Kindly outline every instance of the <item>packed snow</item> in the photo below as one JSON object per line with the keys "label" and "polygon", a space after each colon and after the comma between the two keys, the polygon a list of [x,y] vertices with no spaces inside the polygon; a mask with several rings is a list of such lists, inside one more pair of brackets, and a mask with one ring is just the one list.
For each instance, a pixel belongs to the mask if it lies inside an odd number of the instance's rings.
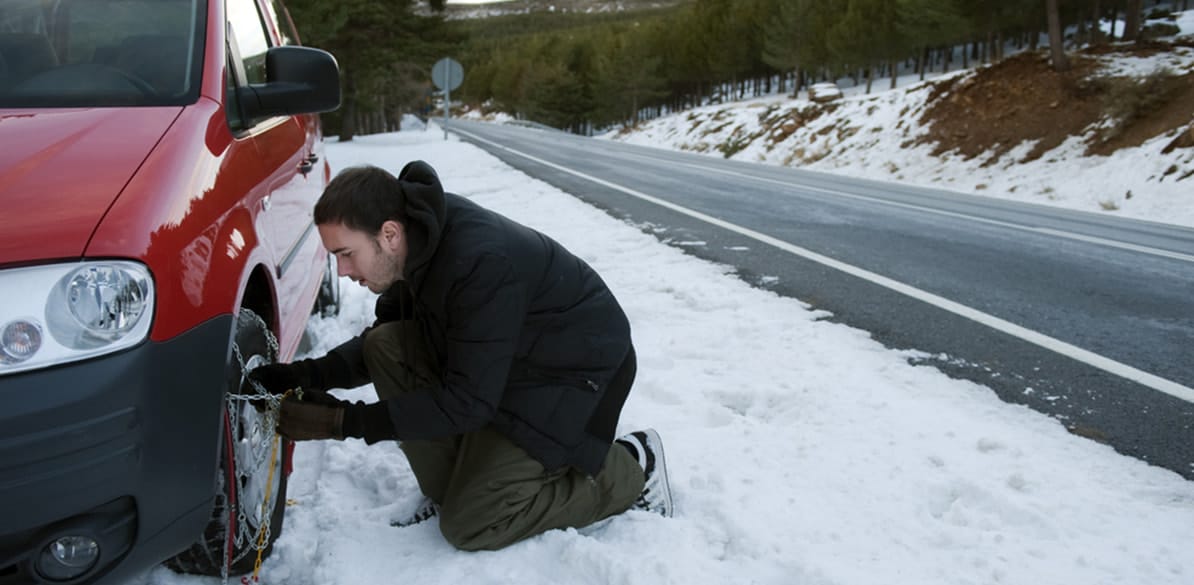
{"label": "packed snow", "polygon": [[[629,133],[612,131],[602,137],[636,144],[690,151],[720,157],[728,150],[734,160],[766,163],[911,184],[1194,227],[1194,148],[1178,148],[1169,153],[1161,152],[1178,135],[1178,129],[1109,156],[1084,156],[1086,137],[1076,135],[1032,162],[1020,162],[1035,144],[1024,143],[995,160],[983,155],[969,160],[955,152],[933,157],[933,144],[912,145],[925,132],[919,123],[932,82],[974,72],[955,70],[949,73],[933,72],[924,83],[915,75],[900,76],[895,90],[889,90],[889,79],[876,79],[870,95],[865,95],[865,85],[839,80],[844,96],[835,112],[816,117],[779,141],[762,132],[762,118],[778,119],[799,111],[801,119],[815,116],[803,91],[799,99],[775,95],[749,100],[705,106],[645,122]],[[1176,46],[1174,50],[1145,57],[1102,57],[1096,76],[1145,76],[1165,69],[1174,74],[1194,73],[1194,49]],[[1194,10],[1178,13],[1179,37],[1194,37]]]}
{"label": "packed snow", "polygon": [[[621,432],[654,426],[664,439],[677,512],[670,520],[646,512],[630,511],[585,528],[552,531],[496,552],[467,553],[455,550],[439,535],[437,519],[408,528],[391,528],[390,521],[410,513],[422,497],[397,444],[367,445],[358,440],[299,443],[284,532],[259,576],[265,585],[478,584],[883,584],[1185,585],[1194,582],[1194,483],[1069,433],[1056,421],[1022,406],[1002,403],[989,388],[949,378],[932,367],[910,365],[915,353],[887,350],[865,332],[829,322],[802,302],[744,284],[728,267],[702,261],[502,163],[498,159],[433,127],[328,144],[327,157],[337,169],[368,162],[396,172],[409,160],[424,159],[437,168],[446,188],[553,236],[600,271],[630,315],[640,361],[638,378],[622,415]],[[342,314],[310,321],[311,356],[319,356],[371,323],[374,295],[345,279]],[[158,567],[132,583],[139,585],[215,585],[220,579],[179,576]],[[352,400],[377,400],[371,386],[337,393]]]}

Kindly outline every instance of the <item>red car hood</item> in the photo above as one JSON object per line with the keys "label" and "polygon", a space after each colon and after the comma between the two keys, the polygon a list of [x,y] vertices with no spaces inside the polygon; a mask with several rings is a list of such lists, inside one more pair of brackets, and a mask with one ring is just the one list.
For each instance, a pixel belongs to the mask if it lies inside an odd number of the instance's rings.
{"label": "red car hood", "polygon": [[149,153],[181,111],[180,107],[112,108],[65,110],[0,110],[0,265],[80,257],[98,223]]}

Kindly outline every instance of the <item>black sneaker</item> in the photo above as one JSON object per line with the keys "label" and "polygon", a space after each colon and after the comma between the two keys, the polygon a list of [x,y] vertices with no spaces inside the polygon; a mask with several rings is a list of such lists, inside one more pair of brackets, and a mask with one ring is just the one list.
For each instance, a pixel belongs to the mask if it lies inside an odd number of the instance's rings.
{"label": "black sneaker", "polygon": [[429,498],[425,497],[412,515],[404,519],[392,521],[390,526],[397,527],[407,527],[415,525],[431,519],[439,514],[439,505]]}
{"label": "black sneaker", "polygon": [[631,508],[658,513],[665,517],[673,517],[673,505],[662,443],[658,433],[653,429],[644,429],[618,438],[616,442],[628,450],[636,459],[644,471],[646,481],[643,491]]}

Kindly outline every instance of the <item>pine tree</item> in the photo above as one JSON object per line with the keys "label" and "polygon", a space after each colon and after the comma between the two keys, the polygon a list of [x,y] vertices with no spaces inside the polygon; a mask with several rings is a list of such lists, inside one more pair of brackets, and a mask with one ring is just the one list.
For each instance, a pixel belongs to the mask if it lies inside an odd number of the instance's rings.
{"label": "pine tree", "polygon": [[793,97],[797,96],[802,86],[802,68],[811,66],[811,59],[801,41],[802,37],[801,24],[805,19],[809,9],[809,3],[805,0],[774,0],[769,7],[772,11],[771,17],[762,27],[763,47],[761,58],[766,64],[781,72],[791,71],[793,78]]}
{"label": "pine tree", "polygon": [[641,109],[666,95],[662,66],[662,58],[653,54],[641,37],[633,37],[626,33],[611,38],[609,44],[605,46],[606,52],[599,77],[598,92],[604,104],[601,108],[600,118],[610,122],[620,121],[632,126],[638,124]]}
{"label": "pine tree", "polygon": [[897,0],[899,16],[897,27],[901,36],[917,59],[917,68],[923,81],[927,67],[925,57],[930,48],[941,46],[950,47],[968,37],[968,24],[955,0]]}
{"label": "pine tree", "polygon": [[[346,142],[358,133],[358,122],[364,119],[395,118],[405,109],[419,107],[426,90],[431,62],[448,46],[459,40],[444,24],[441,17],[415,15],[413,0],[287,0],[288,9],[301,32],[305,44],[329,50],[336,57],[341,69],[342,101],[341,111],[325,116],[330,131],[338,128],[339,139]],[[393,123],[386,121],[377,131],[384,130]]]}
{"label": "pine tree", "polygon": [[867,94],[871,89],[875,65],[886,64],[891,68],[894,86],[896,72],[895,61],[907,54],[906,42],[900,33],[897,0],[848,0],[845,16],[829,31],[828,40],[829,48],[839,59],[855,68],[863,68],[867,79]]}

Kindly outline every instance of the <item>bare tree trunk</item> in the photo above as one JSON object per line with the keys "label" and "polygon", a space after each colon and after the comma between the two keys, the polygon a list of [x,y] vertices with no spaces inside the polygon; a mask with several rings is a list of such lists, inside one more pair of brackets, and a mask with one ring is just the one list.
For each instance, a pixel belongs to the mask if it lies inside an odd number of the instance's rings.
{"label": "bare tree trunk", "polygon": [[891,68],[891,89],[895,89],[897,87],[898,69],[898,65],[895,61],[891,61],[889,65]]}
{"label": "bare tree trunk", "polygon": [[373,133],[383,133],[388,130],[386,122],[386,111],[385,104],[386,102],[384,92],[379,98],[379,106],[374,118],[375,118]]}
{"label": "bare tree trunk", "polygon": [[1069,70],[1069,64],[1065,54],[1064,49],[1060,16],[1058,5],[1058,0],[1046,0],[1046,9],[1049,31],[1051,55],[1054,70],[1058,72]]}
{"label": "bare tree trunk", "polygon": [[1123,40],[1129,42],[1138,40],[1141,20],[1142,16],[1142,0],[1128,0],[1125,17],[1125,27],[1123,35]]}
{"label": "bare tree trunk", "polygon": [[352,140],[356,132],[356,105],[355,86],[351,74],[347,72],[342,72],[344,83],[344,93],[342,98],[341,113],[341,124],[339,136],[339,142],[347,142]]}
{"label": "bare tree trunk", "polygon": [[1092,36],[1093,44],[1101,44],[1104,40],[1106,38],[1101,28],[1101,18],[1102,20],[1101,4],[1100,0],[1093,0],[1094,31]]}

